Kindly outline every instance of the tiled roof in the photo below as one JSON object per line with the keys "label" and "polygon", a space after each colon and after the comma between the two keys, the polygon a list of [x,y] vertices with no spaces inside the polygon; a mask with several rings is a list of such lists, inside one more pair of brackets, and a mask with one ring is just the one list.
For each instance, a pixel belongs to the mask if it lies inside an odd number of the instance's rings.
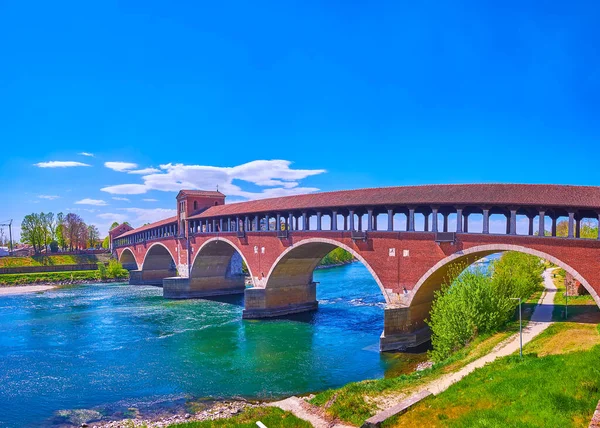
{"label": "tiled roof", "polygon": [[177,217],[175,216],[163,220],[145,225],[135,229],[133,229],[122,234],[117,237],[117,238],[121,238],[127,236],[133,235],[134,234],[140,232],[157,227],[177,222]]}
{"label": "tiled roof", "polygon": [[591,186],[541,185],[521,184],[461,184],[457,185],[428,185],[362,189],[316,193],[235,203],[210,207],[205,211],[189,218],[202,218],[220,216],[229,216],[250,213],[268,213],[307,209],[343,207],[430,205],[514,205],[520,207],[571,207],[600,209],[600,187]]}
{"label": "tiled roof", "polygon": [[224,197],[226,196],[222,193],[218,191],[196,190],[181,190],[178,194],[177,196],[183,195],[198,196],[219,197]]}

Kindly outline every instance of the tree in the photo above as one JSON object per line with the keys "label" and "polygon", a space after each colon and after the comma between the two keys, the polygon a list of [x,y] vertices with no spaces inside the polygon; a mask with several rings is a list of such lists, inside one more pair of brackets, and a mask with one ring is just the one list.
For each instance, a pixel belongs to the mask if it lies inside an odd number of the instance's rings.
{"label": "tree", "polygon": [[50,242],[50,251],[53,253],[57,253],[59,248],[58,243],[56,240],[54,240]]}
{"label": "tree", "polygon": [[44,243],[44,230],[42,218],[43,214],[31,213],[33,214],[26,215],[23,220],[21,226],[21,238],[23,242],[32,245],[35,253],[39,253]]}
{"label": "tree", "polygon": [[65,220],[64,216],[62,212],[57,214],[56,219],[55,237],[58,243],[59,247],[63,249],[63,251],[67,249],[67,241],[65,235]]}
{"label": "tree", "polygon": [[87,234],[88,246],[89,248],[93,248],[97,245],[96,244],[99,239],[99,232],[98,228],[94,225],[89,225],[87,228]]}
{"label": "tree", "polygon": [[110,245],[110,239],[108,235],[104,238],[104,239],[102,243],[102,248],[105,249],[109,249]]}
{"label": "tree", "polygon": [[43,249],[47,249],[49,241],[54,238],[53,234],[55,228],[53,224],[54,222],[54,213],[50,212],[46,214],[42,212],[43,213],[39,213],[42,230],[41,231],[43,238]]}
{"label": "tree", "polygon": [[68,213],[64,219],[64,232],[68,246],[71,251],[81,248],[84,246],[87,239],[87,228],[84,222],[81,217],[76,214],[72,213]]}

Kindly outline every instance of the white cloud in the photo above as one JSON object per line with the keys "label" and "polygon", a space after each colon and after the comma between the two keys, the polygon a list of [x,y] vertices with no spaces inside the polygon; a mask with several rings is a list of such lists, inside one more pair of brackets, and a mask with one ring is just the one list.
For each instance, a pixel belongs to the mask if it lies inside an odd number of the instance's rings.
{"label": "white cloud", "polygon": [[146,193],[147,189],[145,185],[141,184],[121,184],[123,185],[118,185],[105,187],[100,189],[105,192],[112,194],[128,194],[126,195],[142,194]]}
{"label": "white cloud", "polygon": [[75,202],[75,204],[86,205],[102,206],[106,206],[107,205],[106,201],[97,199],[86,198]]}
{"label": "white cloud", "polygon": [[[169,164],[160,165],[161,172],[142,176],[143,184],[123,184],[105,187],[100,190],[113,194],[144,194],[150,190],[171,191],[178,191],[182,189],[202,189],[209,190],[217,188],[228,196],[252,199],[286,196],[313,192],[320,189],[309,187],[301,187],[299,181],[310,176],[321,174],[326,170],[303,170],[290,168],[291,162],[284,160],[259,160],[233,167],[218,167],[197,165]],[[242,181],[265,188],[258,192],[250,192],[244,190],[233,181]]]}
{"label": "white cloud", "polygon": [[84,156],[89,157],[93,157],[96,156],[92,153],[86,152],[81,152],[78,154]]}
{"label": "white cloud", "polygon": [[123,201],[130,202],[130,199],[129,199],[125,197],[112,197],[113,200]]}
{"label": "white cloud", "polygon": [[60,198],[60,196],[54,195],[39,195],[37,196],[41,199],[54,200]]}
{"label": "white cloud", "polygon": [[148,202],[158,202],[158,200],[157,199],[149,198],[146,198],[142,199],[143,201]]}
{"label": "white cloud", "polygon": [[40,162],[33,165],[42,168],[55,168],[76,167],[90,167],[91,165],[80,162],[72,161],[50,161],[46,162]]}
{"label": "white cloud", "polygon": [[105,161],[104,166],[115,171],[120,172],[125,172],[136,168],[139,166],[135,163],[123,162],[106,162]]}
{"label": "white cloud", "polygon": [[152,167],[148,167],[150,168],[146,168],[137,170],[134,170],[126,171],[130,174],[135,174],[144,175],[156,173],[161,172],[160,170]]}

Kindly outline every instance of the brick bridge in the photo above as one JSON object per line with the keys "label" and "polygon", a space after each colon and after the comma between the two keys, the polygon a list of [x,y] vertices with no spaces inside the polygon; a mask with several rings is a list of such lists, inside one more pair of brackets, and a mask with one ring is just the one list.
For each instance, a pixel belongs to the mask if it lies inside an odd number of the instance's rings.
{"label": "brick bridge", "polygon": [[[245,293],[244,318],[267,318],[316,309],[318,305],[313,270],[327,253],[338,246],[347,250],[366,266],[377,283],[386,302],[380,350],[399,349],[420,344],[430,337],[425,322],[435,293],[449,274],[449,267],[456,262],[470,264],[487,255],[508,250],[519,251],[546,259],[565,269],[600,303],[600,240],[581,238],[581,231],[591,221],[595,227],[600,211],[600,187],[540,185],[474,184],[398,187],[329,192],[225,204],[225,194],[209,191],[183,190],[177,196],[177,216],[135,229],[123,224],[110,231],[113,249],[124,266],[130,270],[130,284],[162,285],[165,298],[198,298],[238,293]],[[252,287],[246,289],[241,271],[242,259],[250,272]],[[566,236],[557,237],[557,223],[564,221],[568,226]]]}

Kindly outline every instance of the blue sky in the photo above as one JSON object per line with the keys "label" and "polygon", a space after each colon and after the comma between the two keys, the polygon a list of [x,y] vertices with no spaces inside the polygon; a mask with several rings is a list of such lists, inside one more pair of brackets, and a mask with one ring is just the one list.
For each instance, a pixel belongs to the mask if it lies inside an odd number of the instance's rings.
{"label": "blue sky", "polygon": [[[74,211],[104,231],[113,220],[128,220],[136,225],[172,214],[177,189],[182,185],[210,189],[218,187],[235,200],[318,190],[430,183],[511,182],[600,185],[598,162],[600,126],[599,2],[547,2],[529,6],[519,2],[346,2],[113,2],[36,2],[0,0],[0,195],[0,220],[12,218],[19,224],[25,214],[36,211]],[[56,162],[81,162],[90,166],[47,167]]]}

